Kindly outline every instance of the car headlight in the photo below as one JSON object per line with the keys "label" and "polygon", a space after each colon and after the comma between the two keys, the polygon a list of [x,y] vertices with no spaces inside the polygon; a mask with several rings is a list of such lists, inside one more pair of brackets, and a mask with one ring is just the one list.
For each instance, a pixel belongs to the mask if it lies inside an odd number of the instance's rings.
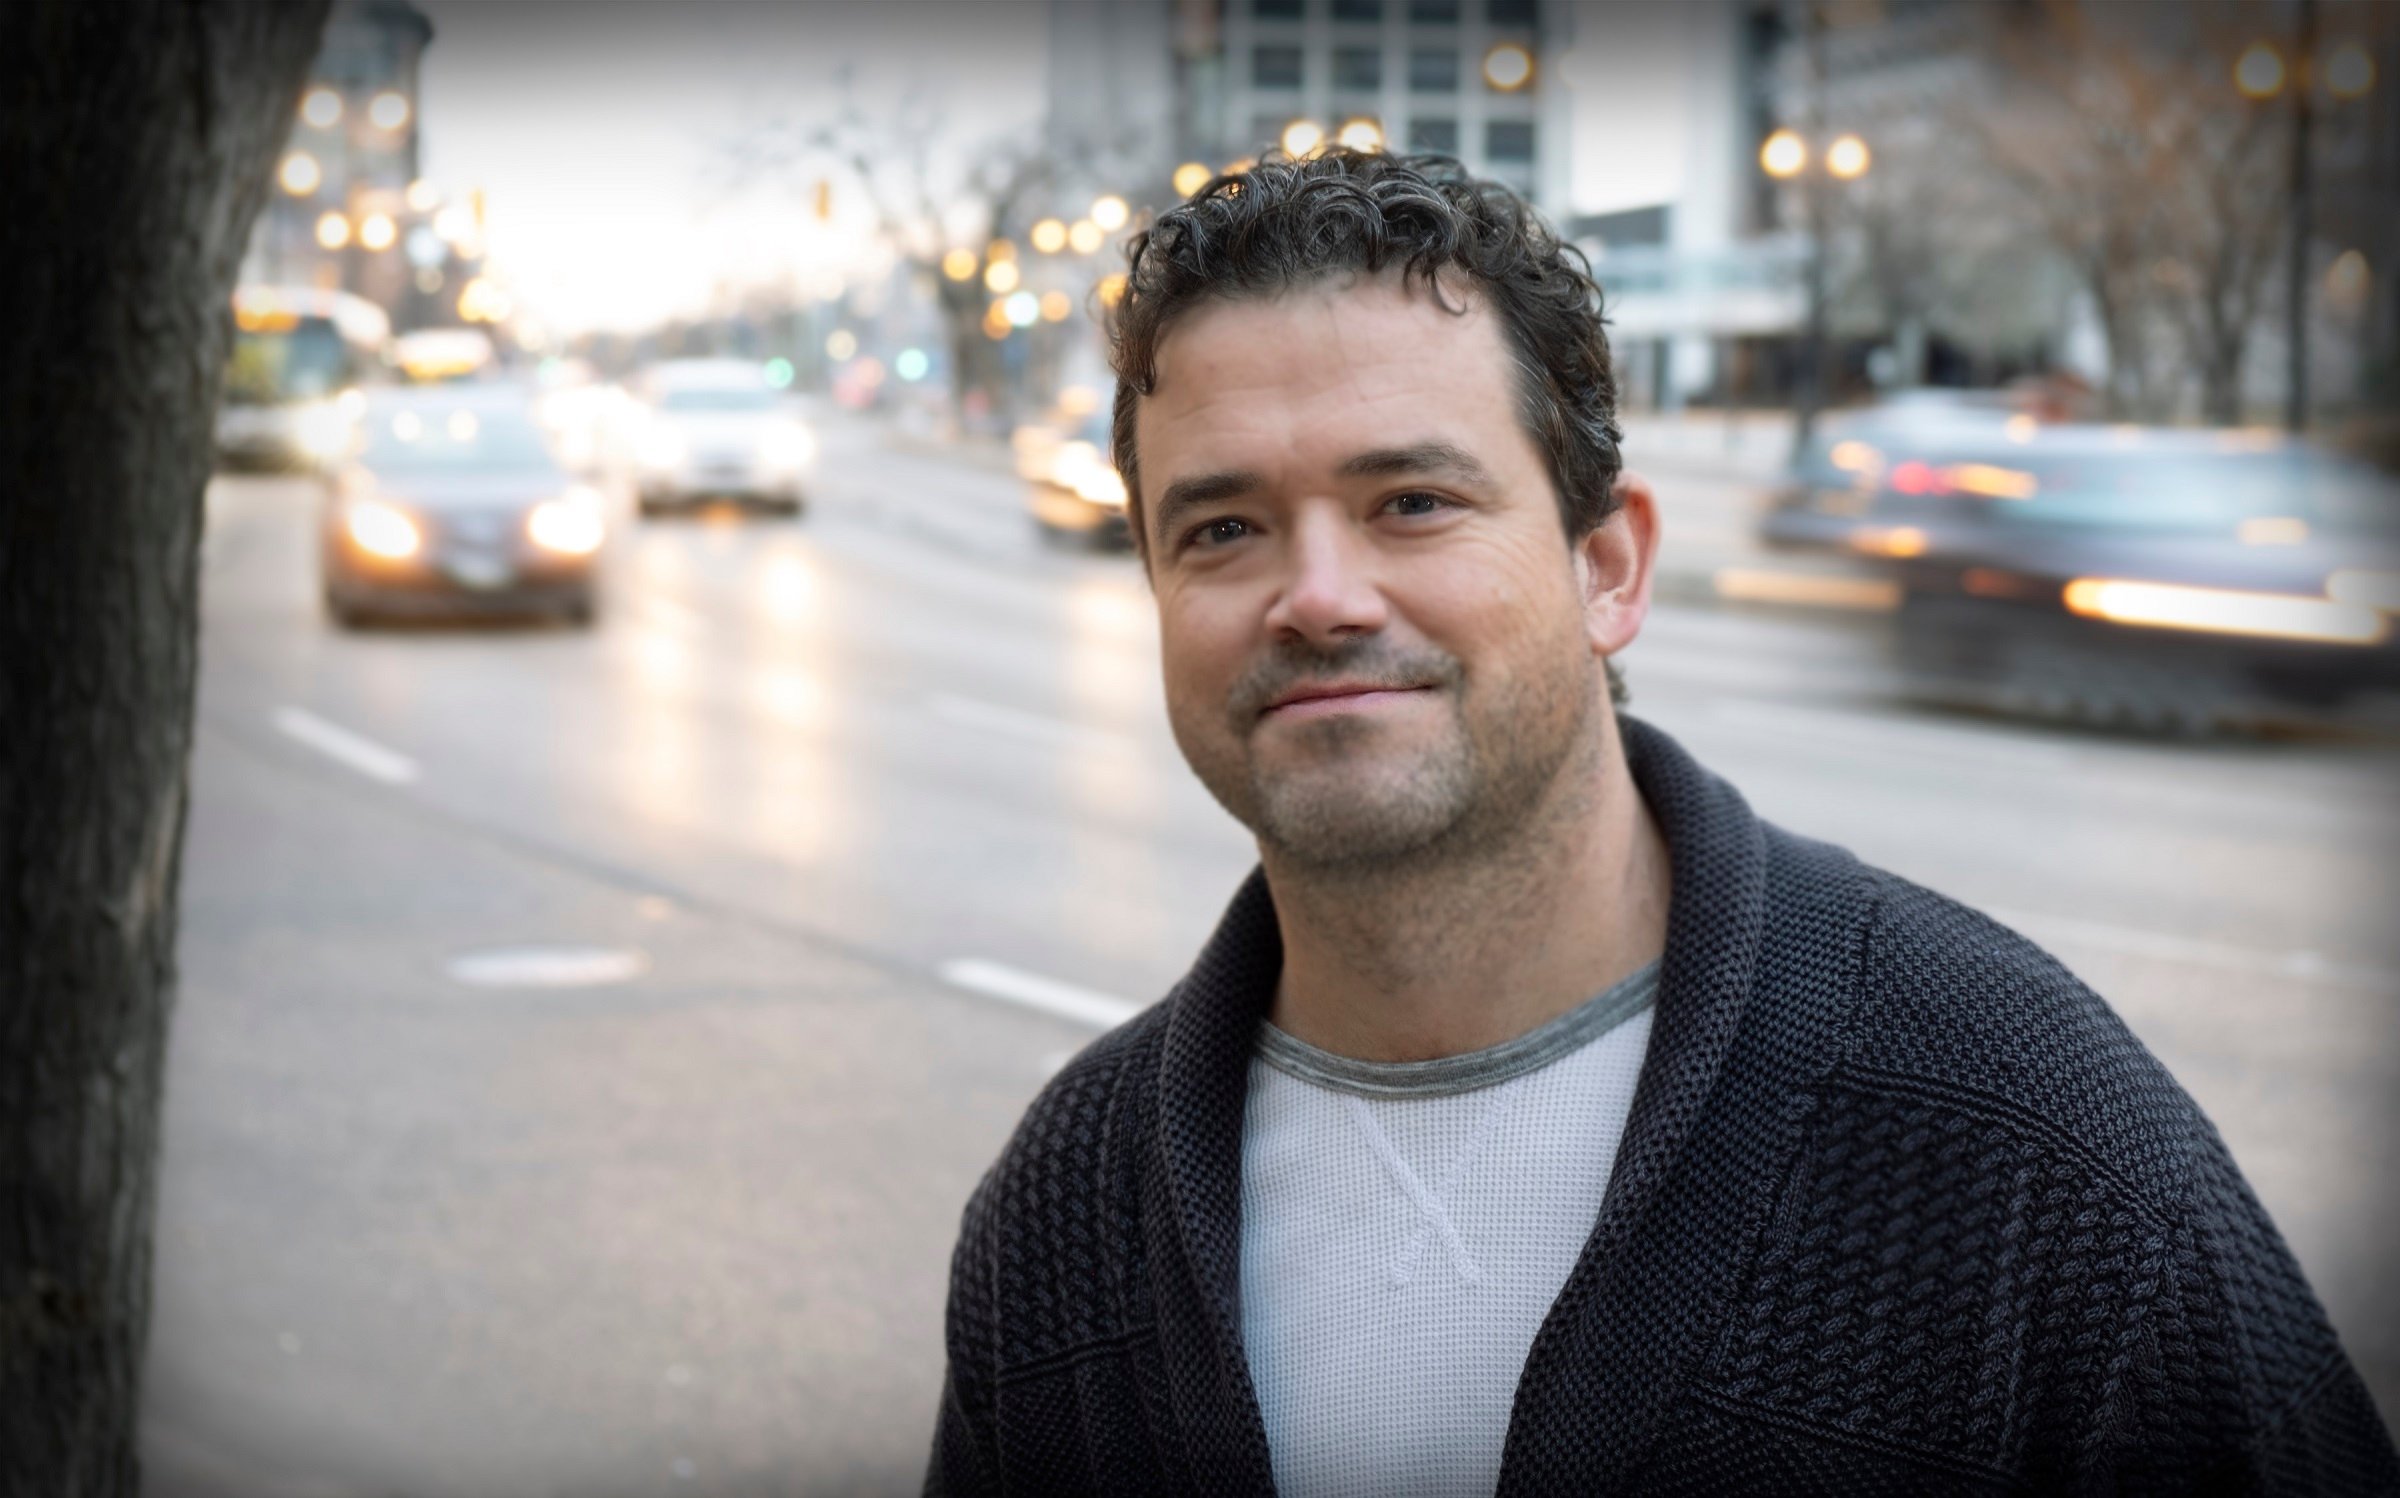
{"label": "car headlight", "polygon": [[639,447],[639,460],[645,468],[656,470],[671,469],[681,464],[685,459],[687,448],[681,436],[671,428],[657,427],[645,433]]}
{"label": "car headlight", "polygon": [[1072,486],[1077,494],[1087,502],[1112,508],[1124,508],[1127,502],[1127,490],[1121,476],[1113,467],[1104,464],[1089,468],[1077,475]]}
{"label": "car headlight", "polygon": [[352,503],[347,512],[346,529],[351,540],[362,552],[392,560],[403,560],[416,554],[422,546],[422,536],[415,522],[398,508],[380,501],[362,500]]}
{"label": "car headlight", "polygon": [[805,427],[796,423],[771,429],[762,443],[761,455],[767,466],[779,470],[796,470],[812,462],[815,455],[815,444],[812,433]]}
{"label": "car headlight", "polygon": [[599,495],[580,485],[560,498],[539,503],[528,515],[526,528],[528,537],[542,549],[566,556],[587,556],[598,550],[605,536],[605,527]]}
{"label": "car headlight", "polygon": [[295,412],[295,433],[300,447],[311,457],[321,461],[330,462],[343,456],[348,448],[353,427],[351,411],[341,400],[321,400],[302,406]]}

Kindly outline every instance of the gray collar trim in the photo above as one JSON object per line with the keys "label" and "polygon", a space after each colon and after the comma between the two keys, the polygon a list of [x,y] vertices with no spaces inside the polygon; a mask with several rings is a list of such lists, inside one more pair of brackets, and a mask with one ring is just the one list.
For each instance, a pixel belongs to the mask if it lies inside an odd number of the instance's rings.
{"label": "gray collar trim", "polygon": [[1574,1009],[1514,1039],[1466,1054],[1412,1062],[1376,1062],[1336,1055],[1301,1040],[1261,1019],[1256,1054],[1267,1064],[1299,1080],[1336,1091],[1362,1096],[1423,1098],[1453,1095],[1495,1086],[1535,1071],[1590,1043],[1653,1004],[1658,983],[1659,963],[1655,960]]}

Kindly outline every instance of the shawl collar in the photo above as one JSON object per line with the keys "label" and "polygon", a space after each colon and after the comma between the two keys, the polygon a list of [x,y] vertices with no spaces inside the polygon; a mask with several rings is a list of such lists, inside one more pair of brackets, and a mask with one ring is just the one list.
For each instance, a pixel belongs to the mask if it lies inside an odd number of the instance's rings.
{"label": "shawl collar", "polygon": [[[1676,1318],[1684,1336],[1656,1337],[1653,1307],[1629,1308],[1625,1259],[1662,1236],[1657,1208],[1724,1062],[1751,989],[1766,905],[1763,830],[1738,793],[1695,763],[1665,733],[1623,717],[1622,732],[1635,782],[1663,828],[1672,868],[1668,935],[1649,1048],[1601,1214],[1578,1262],[1534,1341],[1517,1393],[1500,1489],[1544,1488],[1570,1453],[1529,1449],[1522,1433],[1569,1391],[1553,1375],[1567,1363],[1609,1368],[1611,1396],[1625,1406],[1605,1422],[1625,1447],[1572,1452],[1580,1490],[1599,1491],[1621,1481],[1705,1331],[1701,1314]],[[1252,872],[1193,968],[1170,996],[1159,1066],[1155,1148],[1165,1168],[1174,1221],[1148,1224],[1153,1246],[1181,1260],[1203,1303],[1198,1316],[1161,1321],[1166,1360],[1183,1371],[1176,1408],[1194,1453],[1213,1451],[1214,1481],[1272,1492],[1266,1437],[1240,1336],[1239,1290],[1241,1142],[1249,1063],[1282,963],[1280,936],[1263,872]],[[1204,1345],[1175,1345],[1186,1328]]]}

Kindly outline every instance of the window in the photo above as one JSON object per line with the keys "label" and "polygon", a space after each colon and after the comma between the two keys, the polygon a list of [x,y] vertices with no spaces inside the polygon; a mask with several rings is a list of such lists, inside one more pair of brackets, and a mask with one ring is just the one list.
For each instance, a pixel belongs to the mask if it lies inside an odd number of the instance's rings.
{"label": "window", "polygon": [[1303,80],[1303,53],[1300,47],[1286,45],[1263,45],[1255,48],[1253,54],[1252,83],[1255,88],[1299,88]]}
{"label": "window", "polygon": [[1408,15],[1411,21],[1422,24],[1455,24],[1460,18],[1459,0],[1410,0]]}
{"label": "window", "polygon": [[1285,19],[1294,20],[1303,19],[1305,12],[1305,0],[1252,0],[1252,14],[1259,19]]}
{"label": "window", "polygon": [[1494,26],[1533,26],[1538,20],[1538,0],[1488,0],[1488,18]]}
{"label": "window", "polygon": [[1332,17],[1336,22],[1380,22],[1383,12],[1383,0],[1333,0]]}
{"label": "window", "polygon": [[1410,50],[1408,67],[1408,81],[1411,92],[1454,92],[1458,88],[1461,69],[1459,55],[1455,49],[1418,48]]}
{"label": "window", "polygon": [[1445,118],[1420,118],[1411,121],[1409,132],[1409,149],[1414,151],[1456,155],[1459,136],[1457,120]]}
{"label": "window", "polygon": [[1531,121],[1494,120],[1488,123],[1486,134],[1486,157],[1494,161],[1531,162],[1535,153],[1535,127]]}
{"label": "window", "polygon": [[1336,89],[1375,90],[1381,87],[1381,50],[1373,47],[1338,47],[1333,50],[1333,81]]}

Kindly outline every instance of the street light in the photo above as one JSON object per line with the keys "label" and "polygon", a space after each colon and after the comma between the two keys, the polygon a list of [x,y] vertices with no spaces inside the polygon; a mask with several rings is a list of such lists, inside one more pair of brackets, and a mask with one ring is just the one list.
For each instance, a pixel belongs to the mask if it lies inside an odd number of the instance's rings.
{"label": "street light", "polygon": [[1532,82],[1535,69],[1534,58],[1527,48],[1515,42],[1504,42],[1495,45],[1486,52],[1482,67],[1483,77],[1493,90],[1504,93],[1520,92]]}
{"label": "street light", "polygon": [[430,180],[421,178],[412,182],[406,190],[405,199],[407,206],[411,211],[421,214],[430,212],[440,204],[440,191]]}
{"label": "street light", "polygon": [[1187,162],[1178,167],[1173,174],[1171,184],[1178,195],[1187,198],[1201,191],[1213,178],[1215,173],[1202,162]]}
{"label": "street light", "polygon": [[2336,99],[2346,102],[2361,98],[2372,89],[2377,74],[2373,58],[2362,44],[2350,39],[2337,46],[2326,59],[2323,75],[2328,93]]}
{"label": "street light", "polygon": [[[1825,246],[1827,231],[1826,178],[1854,182],[1870,170],[1873,155],[1865,141],[1854,133],[1844,133],[1823,146],[1821,172],[1810,172],[1811,141],[1799,131],[1785,126],[1770,133],[1759,149],[1760,168],[1777,181],[1801,179],[1807,217],[1806,318],[1794,427],[1796,450],[1809,442],[1825,392],[1828,305]],[[1812,110],[1812,133],[1818,127]]]}
{"label": "street light", "polygon": [[1780,180],[1792,179],[1806,168],[1808,152],[1806,143],[1796,131],[1786,128],[1774,131],[1762,145],[1759,156],[1761,166],[1770,176]]}
{"label": "street light", "polygon": [[1325,137],[1323,128],[1312,120],[1301,118],[1289,122],[1281,134],[1280,142],[1286,154],[1296,159],[1311,155],[1322,145]]}
{"label": "street light", "polygon": [[1019,284],[1021,274],[1013,260],[994,260],[984,270],[984,283],[988,290],[997,294],[1005,294],[1013,292]]}
{"label": "street light", "polygon": [[1035,250],[1045,254],[1055,254],[1066,246],[1068,235],[1067,226],[1057,218],[1046,218],[1034,224],[1029,231],[1029,240]]}
{"label": "street light", "polygon": [[390,248],[397,238],[397,229],[394,220],[387,214],[378,212],[369,215],[359,224],[358,235],[360,245],[371,251],[382,251]]}
{"label": "street light", "polygon": [[411,111],[408,99],[402,93],[387,90],[375,96],[370,104],[368,114],[370,123],[380,130],[394,131],[403,127],[408,121]]}
{"label": "street light", "polygon": [[315,239],[325,249],[331,251],[340,250],[350,242],[352,230],[347,218],[339,212],[328,211],[317,220],[315,227]]}
{"label": "street light", "polygon": [[2270,43],[2259,41],[2252,44],[2238,56],[2233,75],[2237,89],[2245,96],[2257,102],[2274,97],[2283,87],[2286,69],[2279,51]]}
{"label": "street light", "polygon": [[979,260],[973,251],[962,248],[955,248],[945,253],[941,262],[942,272],[948,279],[957,282],[967,282],[975,276]]}
{"label": "street light", "polygon": [[1063,290],[1053,290],[1043,294],[1040,299],[1039,308],[1043,320],[1056,323],[1063,321],[1072,313],[1072,299]]}
{"label": "street light", "polygon": [[2240,94],[2262,105],[2288,93],[2291,122],[2287,202],[2289,246],[2285,259],[2286,374],[2285,423],[2288,431],[2301,432],[2307,424],[2309,359],[2308,254],[2313,236],[2313,137],[2316,112],[2312,84],[2321,81],[2327,94],[2338,103],[2361,99],[2375,84],[2375,65],[2364,46],[2354,39],[2343,41],[2319,57],[2316,0],[2300,0],[2290,63],[2274,44],[2262,39],[2249,44],[2236,59],[2232,78]]}
{"label": "street light", "polygon": [[1089,219],[1105,232],[1112,232],[1124,226],[1129,216],[1128,206],[1123,198],[1114,194],[1108,194],[1095,199],[1089,211]]}
{"label": "street light", "polygon": [[283,159],[278,172],[278,181],[285,192],[296,197],[305,197],[314,193],[322,182],[322,171],[316,159],[307,151],[292,151]]}
{"label": "street light", "polygon": [[329,87],[319,86],[309,90],[303,99],[300,112],[304,123],[318,129],[329,129],[339,123],[343,110],[343,102],[340,93]]}
{"label": "street light", "polygon": [[826,339],[824,346],[827,357],[837,362],[846,361],[858,352],[858,341],[853,331],[843,328],[834,330]]}
{"label": "street light", "polygon": [[1340,127],[1336,137],[1339,144],[1349,149],[1364,153],[1380,151],[1384,146],[1384,136],[1378,122],[1369,117],[1358,117],[1347,121]]}
{"label": "street light", "polygon": [[1099,250],[1105,241],[1105,233],[1097,223],[1090,219],[1081,219],[1068,229],[1069,247],[1078,255],[1089,255]]}

